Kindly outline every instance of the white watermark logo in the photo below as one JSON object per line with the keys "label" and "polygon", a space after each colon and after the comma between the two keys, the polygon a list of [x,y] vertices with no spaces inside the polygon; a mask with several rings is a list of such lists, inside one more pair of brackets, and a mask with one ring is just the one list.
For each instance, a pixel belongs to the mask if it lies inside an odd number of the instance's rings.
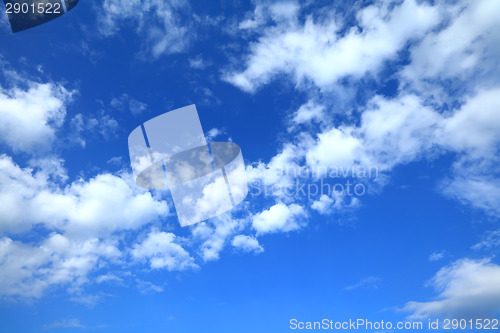
{"label": "white watermark logo", "polygon": [[55,19],[63,15],[72,9],[78,4],[79,0],[4,0],[5,7],[6,11],[12,31],[15,33],[35,27]]}
{"label": "white watermark logo", "polygon": [[379,176],[379,170],[377,166],[350,165],[350,166],[313,168],[305,166],[292,165],[286,168],[277,168],[272,170],[252,169],[252,177],[255,180],[250,183],[250,195],[255,196],[263,195],[266,196],[276,196],[302,198],[312,199],[321,197],[325,195],[332,198],[345,196],[350,197],[359,197],[363,196],[368,192],[367,185],[370,181],[376,180]]}
{"label": "white watermark logo", "polygon": [[208,144],[204,135],[195,105],[190,105],[158,116],[137,127],[129,136],[128,141],[131,163],[137,185],[146,189],[170,189],[173,200],[181,226],[191,225],[221,214],[230,210],[244,200],[248,193],[247,181],[245,167],[240,147],[232,142],[212,142]]}

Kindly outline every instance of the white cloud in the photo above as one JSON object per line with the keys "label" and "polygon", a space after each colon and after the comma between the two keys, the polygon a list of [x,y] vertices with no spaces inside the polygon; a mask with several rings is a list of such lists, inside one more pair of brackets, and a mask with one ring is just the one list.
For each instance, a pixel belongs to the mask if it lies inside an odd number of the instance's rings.
{"label": "white cloud", "polygon": [[[334,127],[322,128],[318,135],[303,130],[290,142],[285,142],[282,149],[267,165],[261,162],[247,168],[249,178],[284,188],[294,180],[284,174],[281,165],[300,169],[304,156],[308,167],[312,168],[364,166],[374,167],[386,174],[396,166],[425,158],[434,158],[451,151],[457,154],[457,160],[441,187],[444,194],[497,215],[500,195],[500,172],[497,159],[500,136],[498,73],[497,60],[500,54],[499,5],[488,0],[428,3],[408,0],[399,2],[381,2],[359,9],[356,14],[357,26],[347,26],[339,20],[335,9],[322,8],[322,15],[302,15],[303,10],[294,3],[283,3],[291,10],[284,10],[286,20],[280,20],[265,3],[258,3],[252,15],[240,24],[240,28],[261,35],[250,46],[246,64],[242,70],[232,70],[224,78],[243,90],[252,92],[271,81],[278,75],[287,74],[300,90],[304,89],[312,96],[330,97],[337,81],[344,79],[363,84],[366,73],[378,80],[377,73],[386,61],[401,58],[399,51],[407,46],[410,53],[410,63],[401,67],[395,76],[399,81],[397,97],[374,96],[361,110],[360,123],[348,116]],[[338,111],[311,101],[319,98],[310,99],[291,118],[289,131],[299,124],[315,121],[319,122]],[[313,209],[326,212],[328,200],[322,197],[313,203]],[[458,86],[453,82],[457,78],[461,80]]]}
{"label": "white cloud", "polygon": [[[220,215],[232,209],[233,208],[226,183],[224,178],[221,173],[220,176],[213,177],[208,184],[203,184],[196,179],[183,188],[179,186],[172,193],[181,225],[190,225],[206,219],[212,217]],[[184,165],[180,166],[182,173],[186,174],[195,172],[191,169],[186,169]],[[192,180],[194,177],[188,176]]]}
{"label": "white cloud", "polygon": [[274,20],[278,20],[283,19],[288,20],[296,18],[300,8],[299,4],[295,1],[282,1],[280,2],[272,3],[269,8],[271,15]]}
{"label": "white cloud", "polygon": [[500,208],[498,204],[500,201],[500,178],[492,179],[492,176],[459,175],[452,179],[444,182],[441,186],[443,193],[453,198],[495,215],[500,215]]}
{"label": "white cloud", "polygon": [[474,157],[479,155],[482,156],[490,154],[495,151],[500,140],[500,101],[498,97],[500,94],[500,88],[493,88],[480,90],[477,94],[467,99],[463,106],[450,117],[446,118],[442,135],[443,144],[456,151],[465,151]]}
{"label": "white cloud", "polygon": [[214,141],[215,138],[220,136],[225,133],[224,132],[223,130],[217,128],[213,128],[209,130],[206,136],[207,141],[210,142]]}
{"label": "white cloud", "polygon": [[[148,192],[143,192],[134,186],[130,179],[123,178],[131,175],[116,176],[109,174],[102,174],[90,180],[76,182],[66,189],[67,197],[71,198],[73,202],[68,218],[69,223],[65,229],[69,231],[81,232],[80,228],[97,233],[107,234],[117,230],[127,230],[136,229],[159,218],[166,217],[169,209],[165,201],[158,201]],[[47,199],[50,203],[52,197],[41,199],[42,203]],[[48,207],[44,204],[40,207]]]}
{"label": "white cloud", "polygon": [[50,324],[47,324],[43,325],[44,329],[65,328],[78,328],[83,329],[87,327],[83,324],[81,322],[79,319],[74,318],[72,319],[67,319],[59,321],[54,322]]}
{"label": "white cloud", "polygon": [[132,182],[130,175],[123,174],[119,176],[108,174],[101,174],[87,181],[82,179],[62,187],[50,180],[50,173],[45,170],[34,171],[28,168],[24,169],[15,164],[11,158],[5,155],[0,155],[0,186],[3,190],[0,194],[1,199],[6,205],[0,206],[0,218],[2,222],[0,232],[15,233],[28,230],[34,225],[43,224],[50,229],[56,228],[75,235],[85,235],[100,236],[109,235],[115,231],[135,229],[156,219],[168,215],[168,209],[166,202],[155,200],[149,192],[142,192]]}
{"label": "white cloud", "polygon": [[188,58],[189,64],[189,66],[194,69],[199,69],[201,70],[206,68],[212,64],[210,60],[207,60],[203,58],[201,54],[189,59]]}
{"label": "white cloud", "polygon": [[0,15],[0,30],[4,33],[9,33],[12,31],[10,27],[10,23],[9,23],[7,14],[3,11],[2,11]]}
{"label": "white cloud", "polygon": [[161,232],[157,230],[152,230],[145,239],[139,244],[134,245],[131,254],[133,258],[148,261],[152,269],[160,269],[165,268],[170,271],[177,270],[184,270],[190,268],[195,268],[199,267],[194,262],[194,260],[184,248],[179,243],[178,237],[172,233]]}
{"label": "white cloud", "polygon": [[[440,18],[439,9],[413,0],[409,0],[391,7],[387,1],[361,9],[356,17],[360,28],[353,27],[341,35],[342,25],[335,21],[333,12],[323,21],[314,21],[312,15],[307,17],[303,25],[290,20],[290,16],[296,16],[299,10],[275,10],[289,18],[281,25],[279,19],[275,17],[276,25],[265,29],[258,41],[251,46],[251,53],[247,60],[245,70],[229,72],[224,78],[229,82],[246,91],[253,92],[260,86],[269,82],[280,73],[291,75],[298,86],[308,79],[321,88],[329,88],[340,79],[347,76],[362,77],[368,73],[375,74],[384,62],[395,57],[408,41],[421,37],[438,23]],[[254,20],[242,22],[240,27],[251,28],[259,26],[259,20]],[[256,17],[259,12],[256,7]]]}
{"label": "white cloud", "polygon": [[261,182],[267,185],[276,185],[284,188],[288,185],[292,184],[293,176],[297,174],[300,167],[298,163],[303,156],[304,152],[301,148],[293,144],[288,144],[283,147],[282,151],[272,157],[268,163],[259,162],[253,165],[249,165],[246,170],[249,183],[250,182]]}
{"label": "white cloud", "polygon": [[86,148],[86,137],[99,135],[106,140],[117,136],[119,129],[119,125],[116,119],[101,111],[99,115],[87,115],[77,114],[71,119],[70,124],[72,132],[68,139]]}
{"label": "white cloud", "polygon": [[293,117],[292,121],[294,125],[305,124],[312,122],[322,122],[325,117],[325,107],[312,101],[308,101],[308,102],[300,107],[295,113]]}
{"label": "white cloud", "polygon": [[242,250],[245,252],[249,252],[260,253],[264,251],[263,247],[259,244],[258,240],[254,237],[245,235],[237,235],[232,239],[232,244],[233,246]]}
{"label": "white cloud", "polygon": [[498,247],[500,247],[500,230],[495,230],[497,231],[492,231],[486,234],[486,237],[480,242],[476,244],[471,248],[475,250],[488,249],[494,249]]}
{"label": "white cloud", "polygon": [[306,156],[307,162],[313,169],[326,168],[335,167],[333,166],[341,167],[350,166],[356,163],[362,155],[361,147],[362,147],[360,140],[354,137],[349,133],[349,129],[339,128],[340,129],[334,128],[326,132],[318,134],[318,138],[316,144],[309,149]]}
{"label": "white cloud", "polygon": [[371,276],[369,277],[363,278],[358,282],[356,284],[350,285],[345,287],[344,290],[348,291],[360,288],[370,288],[377,289],[381,281],[381,279],[377,277]]}
{"label": "white cloud", "polygon": [[[441,114],[415,95],[402,95],[392,99],[375,96],[361,115],[360,125],[341,126],[319,133],[315,141],[304,141],[302,149],[306,151],[307,163],[313,168],[349,167],[356,165],[363,165],[367,167],[376,167],[380,170],[387,172],[396,166],[418,160],[425,157],[438,156],[450,151],[458,152],[458,157],[453,166],[449,175],[442,183],[441,190],[444,194],[490,212],[498,213],[498,204],[500,197],[500,171],[497,160],[498,146],[500,142],[500,119],[497,111],[500,107],[497,96],[500,92],[497,88],[480,90],[474,95],[466,99],[460,107],[445,114]],[[319,201],[315,208],[322,208],[323,204]]]}
{"label": "white cloud", "polygon": [[5,237],[0,239],[0,297],[5,298],[13,297],[34,298],[41,297],[48,287],[56,285],[67,285],[72,292],[78,292],[83,285],[88,282],[87,275],[96,269],[98,262],[102,266],[105,262],[119,258],[121,253],[112,241],[105,242],[93,237],[82,241],[71,239],[57,233],[53,233],[38,246],[30,245]]}
{"label": "white cloud", "polygon": [[325,214],[330,211],[331,208],[335,201],[330,197],[326,195],[321,195],[320,199],[312,203],[311,208],[317,211],[322,214]]}
{"label": "white cloud", "polygon": [[280,1],[272,3],[261,2],[257,4],[253,12],[249,14],[245,20],[239,23],[238,28],[244,31],[252,31],[265,25],[270,23],[277,22],[284,24],[296,21],[298,13],[300,12],[300,5],[295,1]]}
{"label": "white cloud", "polygon": [[351,197],[350,200],[346,200],[346,194],[333,191],[333,192],[330,196],[322,194],[319,199],[312,202],[311,208],[324,215],[330,214],[334,212],[345,211],[350,208],[354,208],[358,207],[360,203],[359,199],[355,197]]}
{"label": "white cloud", "polygon": [[[458,78],[466,84],[476,84],[477,80],[472,79],[476,74],[482,79],[488,78],[487,83],[498,82],[498,68],[496,60],[500,55],[500,23],[498,19],[500,12],[500,5],[497,1],[479,0],[465,0],[457,2],[454,6],[448,6],[447,22],[443,18],[444,28],[430,33],[424,38],[420,44],[411,50],[411,62],[402,72],[403,77],[419,87],[421,92],[428,94],[425,90],[429,90],[429,86],[425,83],[431,79],[441,79]],[[442,90],[435,90],[429,93],[438,96]],[[491,78],[494,82],[488,82]]]}
{"label": "white cloud", "polygon": [[363,138],[363,150],[369,165],[374,164],[386,169],[402,163],[410,162],[421,157],[422,153],[430,150],[436,142],[436,130],[440,123],[442,117],[430,107],[426,106],[420,98],[414,95],[403,95],[393,99],[388,99],[377,96],[372,99],[367,109],[361,117],[361,126],[357,132],[357,136]]}
{"label": "white cloud", "polygon": [[[165,217],[168,213],[168,204],[153,198],[149,192],[142,192],[133,183],[132,177],[126,174],[116,175],[104,173],[88,180],[81,179],[65,185],[66,178],[61,159],[47,160],[34,160],[30,162],[36,169],[18,167],[9,156],[0,155],[0,199],[3,203],[0,207],[0,238],[0,285],[0,298],[37,298],[42,296],[50,286],[67,286],[70,293],[80,293],[84,285],[91,282],[90,276],[110,262],[115,263],[123,257],[117,246],[119,236],[117,233],[138,229],[145,225]],[[38,243],[26,243],[13,237],[31,229],[40,224],[47,233],[40,236]],[[96,282],[103,282],[102,273]],[[85,300],[81,295],[74,299]]]}
{"label": "white cloud", "polygon": [[95,279],[95,282],[99,284],[101,283],[108,282],[122,283],[123,281],[123,279],[116,275],[111,273],[107,273],[99,276]]}
{"label": "white cloud", "polygon": [[165,289],[161,286],[156,285],[148,281],[145,281],[138,279],[135,281],[137,282],[137,286],[140,292],[144,294],[152,292],[163,292],[164,290]]}
{"label": "white cloud", "polygon": [[434,252],[429,255],[429,261],[434,262],[443,259],[445,255],[445,251],[441,251],[437,252]]}
{"label": "white cloud", "polygon": [[0,207],[0,217],[2,221],[0,226],[2,234],[6,232],[16,232],[29,230],[32,224],[38,220],[32,216],[33,209],[28,207],[33,205],[26,205],[26,201],[31,202],[32,198],[38,195],[41,189],[48,186],[48,175],[42,171],[32,174],[32,169],[21,169],[13,162],[11,158],[5,155],[0,155],[0,187],[2,190],[0,193],[0,199],[3,203]]}
{"label": "white cloud", "polygon": [[278,232],[289,232],[300,228],[303,224],[302,219],[306,214],[305,209],[301,206],[296,204],[292,204],[288,206],[282,203],[278,203],[273,206],[253,216],[252,221],[252,226],[257,232],[259,234]]}
{"label": "white cloud", "polygon": [[155,0],[151,1],[137,0],[121,1],[123,0],[105,0],[99,8],[98,30],[105,36],[111,36],[115,34],[124,26],[132,27],[136,29],[137,34],[142,38],[143,51],[154,58],[158,58],[161,56],[184,51],[190,42],[192,35],[188,28],[188,23],[179,17],[178,13],[189,8],[189,2],[181,0],[173,0],[167,1]]}
{"label": "white cloud", "polygon": [[[360,10],[357,16],[358,26],[341,33],[344,23],[333,19],[335,12],[306,16],[302,24],[301,7],[295,2],[282,2],[271,5],[258,5],[252,17],[240,24],[241,29],[262,35],[250,46],[250,53],[244,69],[228,73],[226,79],[245,90],[254,91],[281,74],[289,75],[300,90],[305,86],[325,92],[343,78],[354,79],[377,74],[386,61],[395,59],[408,42],[418,42],[410,47],[412,62],[401,74],[402,79],[418,81],[411,71],[421,66],[428,77],[468,75],[478,69],[491,67],[490,61],[476,61],[477,56],[496,54],[498,50],[486,45],[497,37],[491,12],[483,24],[466,32],[471,51],[457,44],[456,53],[446,53],[446,45],[452,40],[450,31],[458,32],[484,8],[495,7],[479,1],[460,11],[461,5],[443,11],[442,3],[432,6],[422,2],[409,0],[391,5],[385,1]],[[67,285],[76,290],[89,281],[92,273],[98,273],[97,282],[112,280],[112,275],[96,271],[108,263],[122,258],[117,242],[122,231],[139,229],[168,215],[167,203],[137,189],[129,175],[105,173],[68,183],[61,161],[56,159],[34,160],[28,164],[32,169],[20,167],[7,155],[0,157],[0,203],[1,234],[0,247],[0,287],[0,295],[38,297],[52,285]],[[491,171],[499,141],[498,88],[479,87],[460,101],[462,106],[442,112],[442,105],[432,104],[423,96],[401,88],[396,98],[376,96],[361,110],[361,119],[328,128],[324,121],[332,112],[326,105],[310,102],[322,99],[310,98],[290,119],[293,124],[321,123],[322,133],[301,132],[267,163],[259,162],[247,168],[249,179],[284,187],[295,180],[284,170],[297,169],[302,165],[313,167],[349,167],[353,165],[377,166],[386,173],[397,165],[417,160],[422,157],[449,151],[457,153],[463,158],[454,165],[444,193],[485,209],[494,210],[500,200],[500,184]],[[186,26],[178,22],[177,12],[187,4],[183,1],[153,2],[105,0],[102,5],[100,32],[110,37],[129,23],[143,39],[144,52],[155,57],[184,50],[191,39]],[[261,252],[262,248],[255,237],[240,234],[248,221],[257,234],[297,230],[305,224],[307,209],[293,198],[288,201],[278,196],[276,205],[252,215],[247,221],[235,220],[228,214],[193,227],[190,241],[201,240],[199,254],[204,261],[217,260],[227,243],[246,251]],[[6,144],[19,151],[33,151],[38,143],[53,144],[57,130],[64,120],[66,105],[72,95],[57,85],[32,83],[27,89],[14,88],[0,91],[0,97],[14,105],[9,109],[0,107],[0,115],[29,129],[39,127],[24,143],[0,137]],[[123,250],[139,262],[147,262],[151,268],[174,270],[197,267],[192,257],[180,244],[191,244],[170,233],[152,230],[145,239],[126,244]],[[414,315],[445,308],[449,302],[460,304],[463,294],[446,285],[436,302],[407,304]],[[445,274],[452,285],[466,275],[459,266],[479,266],[478,270],[496,278],[496,265],[485,262],[456,262]],[[310,207],[324,215],[350,205],[344,199],[322,196]],[[38,223],[52,232],[37,244],[25,244],[15,238],[20,232],[28,230]],[[144,105],[128,96],[111,101],[112,106],[138,113],[144,111]],[[75,129],[99,129],[100,117],[88,119],[78,114],[71,122]],[[434,68],[423,55],[428,47],[434,47],[447,59]],[[14,109],[32,102],[34,118],[20,119]],[[140,289],[161,290],[162,286],[137,282]],[[117,128],[116,120],[102,116],[108,129]],[[191,59],[194,67],[205,66],[200,57]],[[452,12],[464,18],[455,21],[449,16]],[[448,64],[462,68],[463,72],[454,71]],[[213,204],[207,201],[202,208],[211,209]],[[274,24],[258,30],[271,20]],[[441,23],[445,30],[435,29]],[[480,170],[471,175],[470,169]],[[209,135],[218,134],[215,128]],[[443,24],[449,18],[450,26]]]}
{"label": "white cloud", "polygon": [[26,81],[27,89],[23,89],[18,87],[7,89],[0,87],[0,141],[5,143],[16,152],[26,152],[33,153],[39,150],[47,151],[54,142],[56,137],[56,131],[63,124],[66,113],[66,106],[71,101],[72,92],[67,91],[63,86],[57,84],[49,83],[42,84],[30,81]]}
{"label": "white cloud", "polygon": [[242,227],[243,221],[233,219],[230,214],[224,214],[210,220],[214,223],[214,227],[207,225],[209,224],[203,223],[197,224],[192,231],[193,237],[204,240],[200,247],[201,257],[205,262],[219,259],[220,253],[224,248],[229,238]]}
{"label": "white cloud", "polygon": [[408,302],[402,310],[410,312],[410,318],[417,319],[428,317],[445,316],[450,316],[456,318],[486,318],[500,311],[500,266],[493,263],[488,259],[481,260],[461,259],[448,266],[441,269],[428,284],[435,288],[439,293],[435,300],[424,302]]}
{"label": "white cloud", "polygon": [[[309,170],[322,170],[336,168],[349,169],[360,165],[367,169],[376,168],[378,177],[380,172],[386,175],[396,166],[427,158],[434,158],[451,151],[456,153],[457,159],[440,186],[440,191],[446,195],[498,216],[499,209],[497,204],[500,200],[500,169],[498,165],[498,149],[500,142],[500,119],[497,111],[500,107],[497,96],[500,92],[497,88],[479,90],[474,94],[464,99],[463,103],[456,108],[443,113],[433,104],[427,104],[424,99],[413,94],[402,94],[393,98],[378,96],[372,98],[362,112],[359,125],[346,124],[324,130],[313,137],[306,132],[300,132],[292,142],[285,143],[283,149],[267,163],[260,162],[247,167],[247,172],[250,182],[257,182],[283,189],[300,179],[300,170],[307,166]],[[359,201],[353,203],[342,198],[320,198],[312,203],[312,208],[323,214],[328,214],[352,204],[357,205]],[[270,191],[278,200],[292,200],[297,199],[281,195],[279,191]],[[366,179],[368,185],[373,185],[377,188],[379,179]]]}
{"label": "white cloud", "polygon": [[148,106],[144,103],[139,101],[124,93],[120,97],[116,97],[111,100],[110,104],[112,107],[121,111],[129,111],[132,115],[137,116],[146,110]]}

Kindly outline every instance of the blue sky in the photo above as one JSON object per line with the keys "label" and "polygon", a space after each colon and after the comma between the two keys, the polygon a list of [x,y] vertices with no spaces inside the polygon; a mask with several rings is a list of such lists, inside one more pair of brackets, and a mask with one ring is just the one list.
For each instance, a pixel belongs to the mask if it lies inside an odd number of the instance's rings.
{"label": "blue sky", "polygon": [[[495,1],[387,1],[373,2],[285,1],[217,2],[108,0],[80,2],[72,11],[49,23],[13,35],[4,13],[1,20],[0,85],[0,332],[290,332],[290,319],[302,321],[365,319],[386,322],[498,318],[500,313],[500,226],[500,153],[500,48],[499,3]],[[127,137],[133,129],[155,116],[195,103],[208,141],[233,141],[242,148],[250,190],[246,200],[228,213],[181,229],[169,191],[145,191],[135,185],[128,154]],[[336,193],[320,192],[324,184],[345,189]],[[321,177],[312,174],[320,169],[339,172]],[[357,193],[346,192],[347,182],[357,187]],[[377,170],[370,175],[359,175],[360,170]]]}

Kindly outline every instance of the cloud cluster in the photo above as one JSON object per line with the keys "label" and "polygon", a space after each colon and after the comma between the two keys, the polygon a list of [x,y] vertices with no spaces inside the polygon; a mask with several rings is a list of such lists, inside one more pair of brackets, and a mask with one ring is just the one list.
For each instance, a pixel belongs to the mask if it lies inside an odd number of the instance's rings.
{"label": "cloud cluster", "polygon": [[142,243],[135,244],[131,252],[132,257],[136,259],[148,260],[152,269],[165,268],[169,270],[183,270],[189,268],[195,268],[199,267],[194,263],[194,260],[182,246],[178,244],[178,237],[172,233],[161,232],[157,230],[153,230],[148,235],[146,239],[142,241]]}
{"label": "cloud cluster", "polygon": [[[362,9],[357,14],[357,25],[345,31],[343,23],[336,19],[335,10],[321,20],[316,21],[309,14],[303,23],[298,20],[299,9],[295,6],[280,12],[284,15],[279,15],[271,8],[271,17],[276,23],[275,27],[265,28],[257,43],[252,44],[244,71],[232,71],[225,76],[226,80],[246,91],[251,92],[271,81],[277,74],[284,73],[290,76],[298,86],[311,80],[316,86],[327,89],[343,77],[350,76],[360,78],[368,74],[376,74],[386,60],[393,59],[409,40],[419,38],[439,23],[440,14],[439,9],[424,2],[418,3],[414,0],[410,0],[395,6],[390,6],[389,2],[380,2]],[[258,28],[258,24],[248,20],[241,23],[240,28]],[[257,19],[260,12],[256,9]]]}
{"label": "cloud cluster", "polygon": [[454,318],[487,318],[500,312],[500,272],[500,266],[494,264],[488,259],[481,260],[461,259],[441,269],[432,279],[428,284],[436,289],[439,293],[435,300],[426,302],[408,302],[402,310],[409,312],[412,319],[418,319],[430,317],[450,316]]}
{"label": "cloud cluster", "polygon": [[[70,181],[64,166],[64,159],[60,158],[52,148],[66,120],[66,114],[73,92],[69,92],[63,85],[52,82],[40,83],[17,77],[12,89],[0,89],[0,124],[2,131],[0,142],[10,148],[15,155],[0,154],[0,161],[0,263],[0,298],[39,298],[50,288],[66,286],[69,292],[79,294],[86,284],[99,281],[93,274],[100,274],[108,266],[121,263],[129,257],[150,262],[151,268],[165,268],[169,270],[180,270],[197,267],[188,253],[178,243],[178,239],[171,234],[151,232],[142,243],[122,243],[124,233],[141,230],[150,224],[166,219],[169,213],[169,207],[166,201],[138,188],[129,173],[122,171],[115,174],[101,172],[87,179],[79,178]],[[16,153],[22,153],[29,158],[24,167],[14,161]]]}
{"label": "cloud cluster", "polygon": [[[288,11],[287,20],[278,20],[259,4],[252,15],[253,21],[246,20],[239,27],[244,30],[253,29],[260,37],[251,47],[244,69],[228,71],[225,78],[241,89],[252,92],[269,82],[278,75],[287,74],[295,83],[297,89],[308,92],[312,97],[298,109],[290,119],[289,131],[294,134],[295,139],[284,143],[282,150],[267,163],[259,163],[249,168],[250,179],[258,178],[268,184],[281,186],[294,182],[289,176],[275,171],[285,165],[313,169],[335,167],[347,168],[358,165],[376,168],[386,175],[396,166],[425,158],[433,158],[452,152],[456,158],[449,175],[443,178],[440,188],[444,194],[495,215],[499,215],[500,172],[497,155],[500,141],[499,95],[498,69],[494,64],[498,58],[498,33],[500,26],[493,13],[500,14],[500,7],[488,1],[460,1],[454,4],[439,2],[432,4],[410,0],[399,3],[381,2],[359,9],[351,26],[337,20],[334,8],[327,18],[307,16],[304,21],[300,20],[300,9]],[[344,78],[359,83],[356,87],[362,87],[366,78],[377,77],[379,72],[388,62],[401,60],[405,47],[409,52],[409,61],[396,69],[393,76],[399,80],[399,88],[394,96],[375,94],[359,107],[360,117],[351,117],[348,110],[333,110],[327,99],[336,99]],[[313,202],[313,209],[323,212],[343,199],[323,197]],[[253,24],[266,20],[274,21],[272,25]],[[354,204],[348,199],[342,207]],[[441,55],[437,59],[432,49]]]}
{"label": "cloud cluster", "polygon": [[282,203],[278,203],[267,209],[253,216],[252,223],[252,227],[260,234],[278,232],[286,232],[299,229],[301,225],[301,219],[307,214],[302,206],[296,204],[288,205],[288,206]]}
{"label": "cloud cluster", "polygon": [[118,230],[136,229],[154,219],[168,214],[168,205],[153,198],[150,193],[138,191],[130,182],[127,175],[118,176],[105,173],[88,180],[81,179],[63,186],[50,180],[50,171],[42,170],[35,172],[29,168],[21,168],[13,162],[11,158],[5,155],[0,155],[0,185],[2,189],[0,196],[5,204],[0,209],[0,216],[2,220],[0,231],[7,234],[14,234],[29,230],[36,225],[42,225],[50,229],[63,231],[76,235],[88,234],[98,236],[107,236]]}
{"label": "cloud cluster", "polygon": [[[287,169],[374,166],[385,175],[397,166],[428,157],[432,158],[451,152],[456,158],[449,175],[442,180],[441,191],[447,195],[496,215],[500,214],[500,171],[498,165],[500,134],[498,70],[495,66],[498,57],[499,5],[492,1],[424,2],[408,0],[401,2],[384,1],[359,9],[354,22],[343,22],[333,6],[317,16],[303,12],[308,7],[297,2],[261,3],[239,24],[240,32],[256,37],[242,66],[225,71],[224,79],[247,92],[254,92],[281,75],[290,78],[296,89],[310,96],[290,117],[286,129],[292,137],[269,162],[259,162],[247,167],[249,180],[284,187],[294,183],[296,176],[279,172]],[[329,214],[359,206],[359,199],[342,196],[319,196],[311,201],[276,194],[262,207],[247,206],[245,213],[234,211],[238,218],[227,214],[193,226],[186,239],[157,227],[170,216],[167,202],[151,193],[139,190],[127,172],[97,174],[87,179],[68,180],[62,159],[55,157],[40,159],[36,152],[50,149],[66,120],[66,111],[74,93],[55,82],[40,83],[24,80],[23,84],[0,89],[0,142],[16,153],[29,154],[30,162],[17,164],[15,156],[0,155],[0,297],[40,297],[48,288],[64,285],[76,293],[88,282],[122,281],[121,277],[106,272],[106,266],[127,261],[153,269],[178,270],[197,269],[196,255],[206,262],[218,259],[228,243],[242,252],[261,253],[263,248],[256,236],[272,233],[297,231],[304,227],[310,213]],[[188,5],[185,1],[104,0],[99,6],[99,29],[102,36],[112,36],[125,27],[134,28],[142,39],[144,53],[155,58],[185,50],[191,39],[188,27],[180,19]],[[498,292],[492,282],[498,280],[498,267],[490,262],[464,259],[442,269],[431,282],[440,293],[437,301],[407,304],[406,309],[415,317],[469,309],[471,304],[482,304],[489,309],[497,307]],[[367,80],[379,80],[380,71],[392,61],[402,62],[394,74],[400,85],[393,96],[372,93],[358,110],[360,117],[353,117],[350,110],[334,110],[328,100],[336,96],[345,79],[362,84]],[[76,114],[69,123],[75,129],[111,132],[117,126],[107,114],[95,121]],[[139,115],[147,106],[125,94],[111,101],[112,106]],[[35,229],[45,232],[38,242],[27,242],[26,235]],[[137,280],[140,290],[160,291],[163,287]],[[190,62],[193,68],[204,68],[205,59],[197,58]],[[346,289],[377,282],[375,278],[368,278]],[[214,129],[209,136],[214,137],[220,132]],[[124,237],[131,230],[135,237]],[[100,129],[96,122],[107,125]]]}
{"label": "cloud cluster", "polygon": [[263,247],[259,244],[258,240],[254,237],[245,235],[238,235],[234,237],[232,241],[232,245],[236,248],[240,249],[245,252],[249,252],[260,253],[264,251]]}
{"label": "cloud cluster", "polygon": [[[293,183],[293,177],[278,171],[287,166],[312,169],[333,167],[376,166],[384,176],[396,167],[423,159],[433,159],[446,155],[455,159],[438,187],[441,193],[496,217],[500,216],[500,170],[499,166],[500,146],[500,87],[498,67],[500,36],[500,3],[483,0],[478,1],[432,2],[407,0],[399,2],[383,1],[361,8],[354,16],[354,22],[346,22],[339,18],[334,7],[313,15],[305,12],[306,5],[298,6],[292,1],[282,17],[275,16],[270,6],[260,3],[238,27],[244,32],[250,31],[256,36],[243,65],[238,64],[226,71],[224,79],[246,92],[253,93],[277,78],[288,77],[297,90],[311,96],[289,119],[288,131],[294,134],[294,138],[284,142],[283,147],[268,163],[259,162],[248,168],[249,177],[276,186]],[[499,266],[488,260],[461,259],[441,269],[429,284],[440,293],[435,300],[424,302],[409,302],[404,309],[413,318],[448,315],[465,318],[485,316],[499,311]],[[278,193],[276,206],[255,215],[253,226],[258,232],[275,230],[288,231],[297,227],[284,221],[288,208],[299,203],[293,198],[286,203]],[[355,206],[360,202],[322,195],[317,200],[309,201],[307,206],[322,214],[329,214]],[[391,93],[374,92],[367,82],[379,87],[384,85],[382,71],[390,72],[390,80],[397,80],[397,90]],[[494,231],[473,249],[497,247],[498,232]],[[444,251],[430,256],[431,261],[442,259]],[[384,177],[380,178],[378,185],[383,185]],[[353,108],[360,116],[352,116]]]}
{"label": "cloud cluster", "polygon": [[106,262],[118,259],[121,254],[114,241],[103,241],[96,238],[89,238],[85,240],[75,240],[54,232],[46,239],[36,246],[13,240],[7,237],[0,238],[0,267],[2,274],[0,274],[0,294],[2,298],[8,297],[36,298],[41,297],[48,287],[65,285],[73,292],[79,292],[81,287],[88,282],[88,274]]}
{"label": "cloud cluster", "polygon": [[54,142],[56,136],[56,132],[63,122],[66,114],[66,104],[71,100],[72,92],[65,89],[62,85],[51,83],[39,83],[31,81],[26,81],[27,89],[15,86],[8,89],[0,89],[0,140],[11,148],[14,152],[27,152],[32,153],[42,150],[47,151]]}

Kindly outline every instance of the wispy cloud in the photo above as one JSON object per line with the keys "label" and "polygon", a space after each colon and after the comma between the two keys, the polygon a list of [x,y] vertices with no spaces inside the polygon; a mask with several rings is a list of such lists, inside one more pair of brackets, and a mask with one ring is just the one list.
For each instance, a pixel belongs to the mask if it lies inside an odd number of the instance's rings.
{"label": "wispy cloud", "polygon": [[433,262],[438,261],[444,258],[445,254],[445,251],[440,251],[438,252],[434,252],[429,255],[429,261]]}
{"label": "wispy cloud", "polygon": [[145,59],[152,57],[156,59],[162,56],[183,51],[189,46],[194,34],[189,25],[190,20],[183,19],[180,15],[185,11],[189,11],[190,7],[188,1],[178,0],[162,1],[158,0],[148,1],[138,0],[128,1],[124,2],[120,0],[104,0],[100,6],[97,6],[98,14],[98,24],[99,30],[103,36],[111,37],[123,28],[134,29],[141,41],[143,54]]}
{"label": "wispy cloud", "polygon": [[66,328],[77,328],[84,329],[87,327],[86,326],[82,324],[80,320],[78,319],[72,318],[74,319],[67,319],[59,321],[54,322],[50,324],[46,324],[42,327],[49,330],[53,329]]}
{"label": "wispy cloud", "polygon": [[402,310],[409,313],[409,317],[417,319],[421,318],[441,316],[455,316],[458,318],[486,318],[495,313],[500,309],[500,266],[493,263],[488,259],[479,260],[461,259],[448,266],[444,267],[429,281],[428,285],[434,287],[439,293],[434,301],[420,302],[413,301],[406,304]]}
{"label": "wispy cloud", "polygon": [[363,288],[375,289],[379,287],[381,280],[380,278],[372,276],[368,276],[370,277],[363,278],[358,282],[352,285],[351,285],[344,287],[344,290],[348,291],[356,289]]}

